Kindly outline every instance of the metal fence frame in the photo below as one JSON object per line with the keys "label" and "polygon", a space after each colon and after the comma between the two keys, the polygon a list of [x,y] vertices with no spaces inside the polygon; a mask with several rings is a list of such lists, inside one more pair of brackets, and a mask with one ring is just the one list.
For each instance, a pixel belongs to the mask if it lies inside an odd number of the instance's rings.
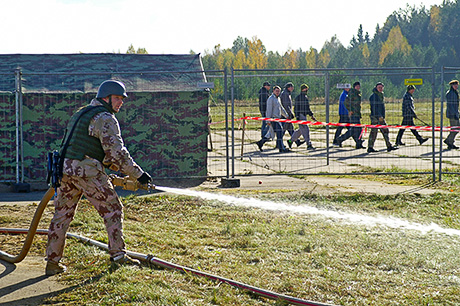
{"label": "metal fence frame", "polygon": [[[21,69],[17,69],[10,75],[12,76],[11,83],[14,83],[14,92],[8,93],[14,96],[15,115],[14,117],[15,123],[15,176],[14,181],[12,176],[7,179],[3,178],[0,178],[0,182],[11,183],[24,183],[25,177],[25,171],[24,167],[25,163],[24,158],[24,139],[23,110],[24,106],[23,101],[23,96],[27,94],[23,92],[23,76],[59,76],[88,75],[88,73],[81,73],[77,72],[73,73],[59,73],[31,72],[23,73]],[[109,71],[90,73],[96,75],[107,75],[109,79],[114,75],[150,74],[171,74],[175,75],[192,74],[203,74],[205,82],[201,84],[197,84],[197,88],[207,89],[198,86],[206,86],[206,73],[212,73],[216,74],[223,73],[220,77],[226,80],[226,71],[222,70],[212,70],[206,71],[202,70],[198,71],[194,70],[180,71],[171,71],[153,71],[133,72],[111,72]],[[194,176],[186,177],[192,179],[203,178],[207,178],[206,174],[205,176]],[[227,83],[224,81],[224,91],[227,95]],[[166,177],[163,179],[176,179],[172,177]],[[73,88],[69,88],[70,92]]]}
{"label": "metal fence frame", "polygon": [[[367,77],[372,76],[406,75],[410,74],[425,75],[429,77],[431,86],[432,122],[435,122],[435,85],[436,75],[433,67],[416,67],[394,68],[357,68],[353,69],[347,68],[337,69],[333,68],[313,69],[231,69],[231,102],[232,108],[231,119],[232,123],[231,150],[231,154],[230,158],[232,162],[231,169],[231,178],[235,177],[235,161],[237,157],[235,155],[235,131],[234,127],[235,115],[235,98],[234,94],[235,88],[235,78],[242,78],[277,76],[281,77],[288,76],[323,76],[325,84],[325,92],[324,94],[326,106],[326,123],[329,123],[329,109],[330,103],[329,99],[330,83],[329,85],[330,76],[337,72],[345,72],[341,76]],[[435,130],[433,126],[432,133],[432,150],[431,154],[432,170],[428,173],[432,175],[433,182],[436,180],[436,155]],[[326,126],[326,138],[327,162],[329,165],[329,126]],[[329,175],[336,175],[351,174],[355,175],[370,174],[378,175],[383,173],[325,173]],[[386,172],[386,174],[408,174],[410,173],[400,172],[396,173]],[[312,173],[295,173],[301,175],[312,175]],[[254,175],[262,175],[259,173],[254,173]],[[243,73],[241,76],[236,73]],[[247,74],[250,72],[255,74]],[[424,174],[428,172],[421,172]]]}
{"label": "metal fence frame", "polygon": [[[434,67],[411,67],[407,68],[379,68],[331,69],[327,68],[321,69],[232,69],[229,81],[227,69],[203,71],[197,72],[205,74],[210,73],[215,73],[215,75],[208,74],[207,79],[218,78],[222,78],[224,87],[223,94],[223,98],[225,109],[226,169],[226,178],[238,176],[235,172],[235,125],[235,79],[239,78],[261,76],[266,77],[269,73],[287,77],[289,73],[299,75],[312,75],[324,77],[325,86],[325,90],[324,94],[326,106],[326,122],[329,122],[329,92],[331,87],[330,80],[330,76],[338,72],[345,73],[340,76],[366,77],[370,76],[405,75],[409,74],[408,71],[412,71],[418,75],[425,75],[429,77],[431,81],[432,95],[432,123],[436,120],[435,99],[436,85],[440,86],[441,110],[439,117],[441,126],[445,125],[443,119],[445,88],[444,84],[447,75],[457,74],[460,73],[460,67],[442,67],[441,73],[435,73]],[[14,71],[15,83],[15,88],[14,92],[15,98],[16,156],[16,182],[24,182],[24,176],[23,125],[22,120],[23,95],[22,90],[22,72],[18,69]],[[444,171],[443,167],[442,130],[440,133],[438,147],[435,141],[435,131],[433,127],[432,132],[432,170],[431,172],[434,182],[436,179],[441,180],[443,174],[459,173],[453,172]],[[329,133],[327,133],[327,157],[329,163]],[[436,84],[436,76],[440,74],[440,85]],[[439,148],[439,157],[437,162],[436,158],[436,149]],[[345,173],[329,173],[332,175],[340,175]],[[102,72],[99,74],[112,74],[109,72]],[[371,174],[382,174],[380,173],[365,173],[366,175]],[[230,95],[230,106],[228,103],[228,96]],[[364,173],[353,173],[353,175],[359,175]],[[156,71],[148,73],[161,73]],[[325,129],[329,131],[329,125]],[[132,74],[126,71],[125,74]],[[385,174],[391,174],[390,171]],[[255,172],[254,175],[260,175]],[[164,71],[168,73],[172,71]],[[116,74],[124,74],[123,72]]]}
{"label": "metal fence frame", "polygon": [[[444,65],[441,69],[440,77],[440,81],[441,87],[440,85],[441,108],[441,117],[440,121],[442,126],[444,126],[443,122],[444,104],[446,92],[446,88],[444,85],[447,80],[446,76],[454,74],[454,78],[460,74],[460,67],[444,67]],[[439,172],[438,177],[440,182],[443,174],[460,174],[460,172],[453,172],[443,171],[443,152],[442,145],[443,147],[442,136],[442,130],[440,131],[439,154]]]}

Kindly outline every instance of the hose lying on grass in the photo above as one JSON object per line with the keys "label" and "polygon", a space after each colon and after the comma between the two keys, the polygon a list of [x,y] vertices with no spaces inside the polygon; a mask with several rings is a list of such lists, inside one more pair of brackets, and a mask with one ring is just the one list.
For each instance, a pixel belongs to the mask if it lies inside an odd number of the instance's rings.
{"label": "hose lying on grass", "polygon": [[[141,261],[152,264],[156,266],[173,270],[176,270],[183,273],[190,273],[198,276],[202,276],[212,280],[222,282],[238,288],[249,291],[259,296],[271,299],[284,301],[294,305],[321,306],[333,306],[330,304],[315,302],[277,293],[252,286],[243,283],[219,276],[200,271],[187,267],[168,262],[153,256],[135,252],[127,251],[128,255]],[[72,233],[67,233],[67,237],[73,238],[100,248],[104,250],[108,250],[108,245],[95,240]],[[28,229],[6,228],[0,228],[0,233],[15,234],[24,234],[28,233]],[[37,234],[47,235],[48,230],[42,229],[34,231]],[[0,255],[5,254],[6,253],[0,251]],[[0,257],[0,259],[4,259],[1,255]]]}
{"label": "hose lying on grass", "polygon": [[[147,255],[135,252],[127,251],[128,255],[141,261],[149,263],[160,267],[178,271],[184,273],[190,273],[196,275],[205,277],[212,280],[222,282],[238,288],[246,290],[260,296],[271,299],[284,301],[296,305],[319,306],[330,306],[330,304],[320,303],[297,298],[281,294],[255,287],[239,282],[219,276],[200,271],[187,267],[171,263],[155,257],[152,255]],[[31,247],[35,234],[47,235],[48,230],[41,229],[37,229],[40,220],[44,210],[55,193],[54,189],[50,188],[43,197],[37,208],[29,229],[0,228],[0,233],[13,234],[27,234],[23,247],[19,255],[14,256],[0,250],[0,259],[10,263],[19,263],[24,259]],[[67,233],[67,236],[98,247],[108,251],[108,245],[86,237],[71,233]]]}

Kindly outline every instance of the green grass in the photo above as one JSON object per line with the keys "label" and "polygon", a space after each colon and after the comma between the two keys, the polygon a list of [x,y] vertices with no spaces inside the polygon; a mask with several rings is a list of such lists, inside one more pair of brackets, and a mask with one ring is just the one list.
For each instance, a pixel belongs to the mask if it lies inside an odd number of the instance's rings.
{"label": "green grass", "polygon": [[[273,291],[301,298],[340,305],[456,305],[460,303],[460,250],[459,237],[431,233],[425,234],[416,231],[387,228],[383,226],[370,227],[342,222],[312,215],[300,215],[238,207],[182,196],[159,195],[139,198],[132,196],[124,199],[125,211],[125,237],[129,250],[154,255],[162,259]],[[112,268],[105,252],[69,239],[66,247],[64,261],[70,270],[58,278],[73,288],[48,300],[48,303],[73,305],[283,305],[278,302],[256,297],[224,284],[220,284],[198,277],[173,271],[145,267],[138,269],[131,267]],[[396,217],[425,224],[433,222],[445,227],[460,229],[459,206],[456,193],[421,196],[410,195],[386,196],[355,194],[329,196],[313,195],[309,193],[276,191],[249,195],[266,200],[287,202],[293,205],[307,204],[326,209]],[[83,201],[69,230],[106,242],[105,233],[102,222],[93,208]]]}

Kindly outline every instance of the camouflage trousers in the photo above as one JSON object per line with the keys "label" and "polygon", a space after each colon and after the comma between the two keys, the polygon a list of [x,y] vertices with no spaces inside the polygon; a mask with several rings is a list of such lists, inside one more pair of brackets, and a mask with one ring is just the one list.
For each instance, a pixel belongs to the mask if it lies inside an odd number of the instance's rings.
{"label": "camouflage trousers", "polygon": [[96,209],[101,217],[103,218],[108,235],[108,241],[109,253],[112,257],[120,254],[125,253],[125,245],[122,232],[123,210],[123,206],[116,193],[113,186],[105,172],[97,171],[97,175],[90,177],[86,177],[72,176],[64,174],[57,196],[54,201],[55,211],[49,227],[46,255],[48,261],[58,262],[62,259],[66,235],[70,223],[73,219],[80,198],[84,195]]}

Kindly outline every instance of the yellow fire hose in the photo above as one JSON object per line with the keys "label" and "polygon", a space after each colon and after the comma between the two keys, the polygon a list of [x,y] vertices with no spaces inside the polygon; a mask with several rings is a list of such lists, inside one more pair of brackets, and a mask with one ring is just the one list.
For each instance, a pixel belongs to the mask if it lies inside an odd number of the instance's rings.
{"label": "yellow fire hose", "polygon": [[48,203],[55,194],[55,190],[51,187],[45,194],[38,206],[35,213],[28,231],[27,236],[21,251],[16,257],[0,250],[0,259],[6,261],[10,263],[18,263],[22,261],[26,256],[30,248],[37,230],[38,225],[44,211]]}
{"label": "yellow fire hose", "polygon": [[[28,232],[27,231],[27,236],[21,251],[17,256],[11,255],[7,253],[0,250],[0,259],[10,263],[18,263],[22,261],[26,256],[29,251],[33,241],[35,235],[37,231],[38,225],[45,209],[48,203],[52,198],[55,194],[55,190],[51,187],[45,194],[38,206],[35,213]],[[116,186],[121,186],[124,190],[136,191],[139,189],[154,189],[156,185],[150,184],[146,185],[142,185],[136,180],[131,180],[128,176],[124,177],[119,177],[115,175],[111,174],[110,176],[112,183]]]}

